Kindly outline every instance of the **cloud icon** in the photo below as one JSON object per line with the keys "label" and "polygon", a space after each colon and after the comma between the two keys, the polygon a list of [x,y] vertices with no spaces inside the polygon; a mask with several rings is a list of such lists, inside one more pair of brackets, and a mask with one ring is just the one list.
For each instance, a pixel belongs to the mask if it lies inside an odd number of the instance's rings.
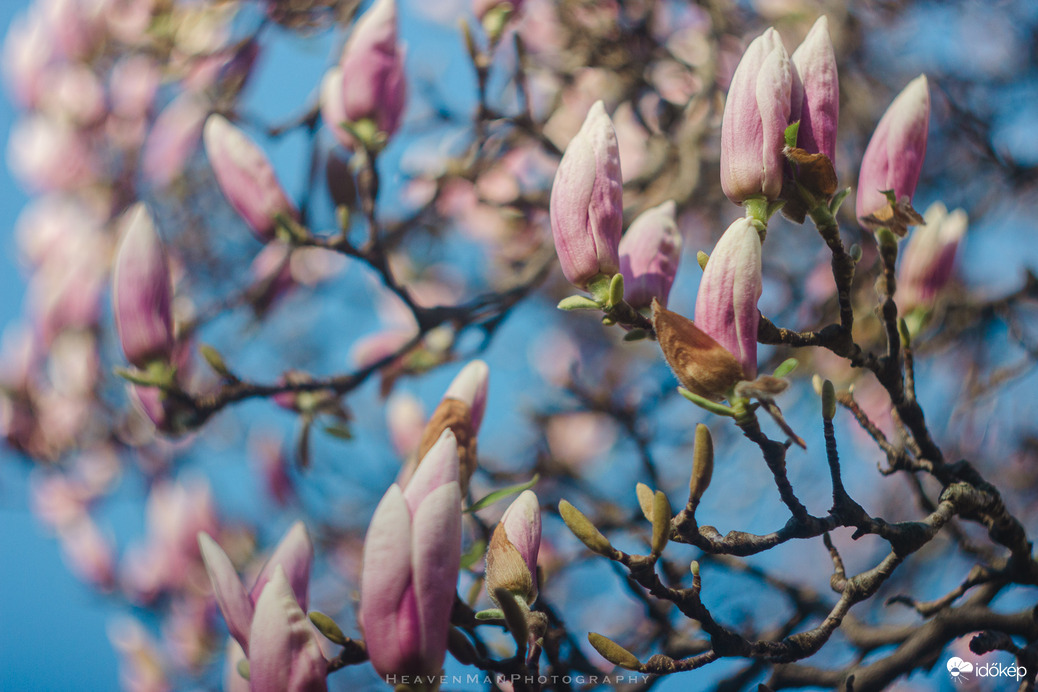
{"label": "cloud icon", "polygon": [[953,677],[958,677],[960,674],[973,672],[974,668],[973,664],[957,657],[953,657],[947,661],[946,668]]}

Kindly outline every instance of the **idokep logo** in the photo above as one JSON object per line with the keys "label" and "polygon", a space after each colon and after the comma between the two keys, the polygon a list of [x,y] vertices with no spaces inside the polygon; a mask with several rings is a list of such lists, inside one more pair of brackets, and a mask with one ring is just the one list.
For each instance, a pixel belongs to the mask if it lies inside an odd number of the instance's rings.
{"label": "idokep logo", "polygon": [[954,681],[959,682],[970,679],[969,674],[973,674],[977,677],[1011,677],[1019,681],[1028,674],[1025,667],[1013,665],[1007,666],[997,663],[988,663],[977,666],[958,657],[953,657],[947,661],[946,668]]}
{"label": "idokep logo", "polygon": [[966,673],[972,673],[974,669],[973,664],[965,661],[957,657],[953,657],[947,661],[946,667],[955,682],[961,682],[969,679]]}

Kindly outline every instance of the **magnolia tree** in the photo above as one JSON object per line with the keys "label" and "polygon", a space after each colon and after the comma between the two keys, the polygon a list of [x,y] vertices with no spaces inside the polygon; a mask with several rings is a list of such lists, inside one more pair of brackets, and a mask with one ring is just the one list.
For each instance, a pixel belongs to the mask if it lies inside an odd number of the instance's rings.
{"label": "magnolia tree", "polygon": [[[14,463],[31,466],[32,505],[78,576],[108,596],[123,686],[136,691],[219,686],[233,690],[430,689],[930,689],[941,680],[1033,688],[1038,662],[1037,584],[1033,406],[1037,280],[1025,267],[1030,229],[1038,167],[1000,102],[1027,79],[1028,3],[1005,4],[998,15],[939,16],[984,43],[976,59],[958,60],[918,7],[775,3],[595,2],[358,3],[351,0],[33,0],[10,28],[3,57],[10,92],[25,113],[10,137],[9,165],[35,196],[17,223],[18,252],[29,276],[24,318],[4,331],[0,424]],[[130,497],[141,528],[122,526],[107,508]],[[967,211],[984,231],[964,259]],[[285,56],[308,53],[310,72]]]}

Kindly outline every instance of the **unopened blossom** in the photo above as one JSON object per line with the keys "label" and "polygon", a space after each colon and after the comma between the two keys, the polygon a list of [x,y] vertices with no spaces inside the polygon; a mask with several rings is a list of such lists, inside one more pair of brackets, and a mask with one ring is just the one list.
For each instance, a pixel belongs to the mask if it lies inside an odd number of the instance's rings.
{"label": "unopened blossom", "polygon": [[[484,361],[474,360],[465,366],[451,383],[424,429],[418,449],[418,464],[422,461],[441,437],[445,430],[451,431],[456,440],[461,463],[460,482],[463,491],[468,488],[468,483],[477,466],[477,437],[486,406],[490,370]],[[401,479],[405,480],[409,470],[405,469]]]}
{"label": "unopened blossom", "polygon": [[897,276],[897,301],[902,309],[932,304],[952,277],[958,247],[967,229],[968,219],[966,212],[959,208],[950,213],[942,202],[935,202],[926,211],[924,216],[925,224],[915,227],[905,246]]}
{"label": "unopened blossom", "polygon": [[757,302],[762,293],[762,269],[760,236],[753,222],[746,217],[734,222],[721,237],[710,256],[699,286],[694,316],[696,325],[732,354],[741,365],[745,379],[751,380],[757,376],[757,334],[760,317]]}
{"label": "unopened blossom", "polygon": [[486,589],[493,599],[495,590],[502,588],[532,604],[538,595],[537,572],[537,560],[541,534],[541,519],[538,498],[532,491],[526,490],[508,507],[494,531],[489,546],[486,559]]}
{"label": "unopened blossom", "polygon": [[792,68],[790,60],[776,30],[771,27],[749,45],[736,69],[730,85],[722,119],[720,168],[723,191],[733,203],[741,204],[752,198],[764,198],[772,202],[780,196],[786,162],[783,155],[785,129],[789,123],[791,110]]}
{"label": "unopened blossom", "polygon": [[[394,483],[382,498],[373,516],[365,539],[361,588],[360,616],[369,657],[376,671],[384,677],[394,675],[433,675],[439,673],[445,656],[451,611],[455,597],[461,551],[461,493],[458,481],[457,454],[430,454],[430,458],[420,465],[404,491]],[[446,430],[441,443],[450,448],[453,435]]]}
{"label": "unopened blossom", "polygon": [[406,83],[404,71],[403,52],[398,44],[397,29],[397,9],[395,0],[377,0],[357,22],[344,48],[340,62],[343,115],[347,121],[355,123],[364,120],[373,120],[379,131],[391,136],[399,128],[406,101]]}
{"label": "unopened blossom", "polygon": [[207,155],[221,189],[230,204],[245,221],[260,240],[265,242],[273,238],[280,216],[298,218],[298,211],[285,192],[268,158],[246,134],[219,114],[212,114],[206,122],[203,137]]}
{"label": "unopened blossom", "polygon": [[249,676],[251,692],[322,692],[327,689],[327,662],[324,658],[315,633],[297,597],[282,565],[278,564],[274,569],[271,579],[263,586],[256,599],[249,637],[250,647]]}
{"label": "unopened blossom", "polygon": [[926,150],[930,105],[930,97],[926,75],[921,75],[908,84],[890,105],[878,124],[863,156],[858,182],[856,205],[856,215],[860,221],[872,216],[876,221],[864,223],[868,226],[881,225],[892,218],[895,212],[884,192],[893,191],[897,207],[909,206],[919,180]]}
{"label": "unopened blossom", "polygon": [[669,200],[640,214],[631,224],[619,243],[620,268],[624,278],[625,300],[635,308],[648,307],[655,297],[665,306],[677,271],[682,249],[682,239],[675,220],[675,203]]}
{"label": "unopened blossom", "polygon": [[122,221],[123,232],[115,262],[113,281],[113,306],[120,342],[127,360],[137,368],[145,368],[154,360],[169,361],[173,348],[173,330],[171,304],[172,292],[169,265],[163,244],[156,231],[150,214],[144,203],[137,203],[126,212]]}
{"label": "unopened blossom", "polygon": [[839,87],[835,54],[830,36],[827,16],[821,16],[815,23],[803,42],[794,52],[791,59],[794,68],[790,120],[799,122],[797,146],[811,154],[822,153],[834,161],[839,109]]}
{"label": "unopened blossom", "polygon": [[700,284],[696,305],[695,322],[668,310],[657,302],[653,302],[653,325],[663,354],[682,385],[695,394],[713,400],[724,399],[738,382],[756,378],[756,339],[760,314],[756,305],[762,291],[761,262],[761,244],[754,221],[743,217],[732,224],[719,241],[710,257]]}
{"label": "unopened blossom", "polygon": [[261,571],[250,591],[246,591],[226,553],[207,532],[200,532],[197,537],[199,548],[212,585],[215,598],[227,624],[230,634],[242,647],[246,654],[251,656],[251,633],[258,600],[277,570],[281,572],[293,594],[299,608],[305,611],[308,603],[308,585],[313,556],[313,547],[308,532],[302,522],[296,522],[283,538]]}
{"label": "unopened blossom", "polygon": [[602,102],[598,101],[591,107],[581,128],[569,144],[559,165],[551,190],[549,212],[555,246],[563,272],[570,282],[580,288],[586,288],[590,280],[599,275],[614,275],[620,270],[618,247],[622,230],[622,180],[618,147],[615,131]]}

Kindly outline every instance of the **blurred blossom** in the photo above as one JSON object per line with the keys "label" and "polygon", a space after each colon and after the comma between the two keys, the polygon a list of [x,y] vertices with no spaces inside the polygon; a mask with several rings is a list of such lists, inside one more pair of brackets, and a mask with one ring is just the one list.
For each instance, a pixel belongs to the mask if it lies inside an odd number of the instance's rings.
{"label": "blurred blossom", "polygon": [[106,112],[106,107],[104,90],[99,80],[92,70],[83,65],[67,64],[47,69],[41,77],[41,93],[38,105],[40,109],[53,117],[66,120],[75,126],[89,126],[97,123]]}
{"label": "blurred blossom", "polygon": [[725,103],[721,132],[721,181],[724,192],[733,203],[740,204],[751,198],[765,198],[770,201],[777,199],[781,192],[785,160],[783,156],[784,134],[790,118],[792,78],[792,66],[776,29],[769,28],[748,46],[733,76]]}
{"label": "blurred blossom", "polygon": [[196,150],[208,110],[204,101],[194,94],[185,92],[175,98],[158,115],[144,143],[141,164],[145,178],[160,188],[167,186],[182,174],[189,160]]}
{"label": "blurred blossom", "polygon": [[316,247],[303,247],[294,249],[290,257],[289,266],[292,278],[301,285],[310,286],[315,286],[334,277],[345,269],[348,265],[347,258],[340,253]]}
{"label": "blurred blossom", "polygon": [[0,390],[23,391],[29,386],[34,368],[38,359],[36,346],[31,329],[23,323],[13,322],[5,327],[0,338]]}
{"label": "blurred blossom", "polygon": [[145,54],[131,53],[119,59],[113,67],[109,79],[109,87],[113,112],[127,119],[139,118],[146,115],[154,103],[156,94],[162,77],[161,70],[155,59]]}
{"label": "blurred blossom", "polygon": [[623,164],[623,178],[628,181],[638,179],[641,175],[645,174],[650,155],[650,149],[647,145],[650,135],[641,122],[631,102],[625,101],[619,105],[613,115],[613,119],[618,145],[618,155]]}
{"label": "blurred blossom", "polygon": [[122,689],[128,692],[168,692],[173,689],[166,677],[164,660],[155,642],[138,621],[129,617],[121,616],[109,624],[108,637],[119,656],[120,682]]}
{"label": "blurred blossom", "polygon": [[41,91],[41,77],[44,70],[56,57],[56,49],[49,30],[37,6],[31,5],[29,9],[18,14],[12,21],[4,42],[3,51],[3,70],[12,93],[22,106],[29,107],[34,106]]}
{"label": "blurred blossom", "polygon": [[219,114],[213,114],[207,119],[204,129],[204,138],[206,153],[220,187],[228,201],[248,225],[259,240],[266,242],[274,237],[279,217],[298,218],[298,211],[285,192],[267,156],[245,133]]}
{"label": "blurred blossom", "polygon": [[196,598],[178,598],[173,601],[170,612],[163,622],[162,629],[164,648],[168,653],[173,664],[180,668],[185,669],[197,674],[207,665],[211,656],[210,641],[212,634],[210,629],[206,601]]}
{"label": "blurred blossom", "polygon": [[419,399],[409,392],[396,391],[388,397],[386,404],[386,419],[390,440],[397,455],[405,459],[417,452],[425,424],[425,411]]}
{"label": "blurred blossom", "polygon": [[563,385],[570,381],[572,372],[581,363],[581,350],[579,345],[569,333],[556,329],[544,329],[531,345],[528,355],[530,365],[546,382],[556,385]]}
{"label": "blurred blossom", "polygon": [[604,456],[611,449],[617,438],[616,424],[608,416],[591,412],[575,412],[555,415],[549,419],[545,429],[545,433],[552,456],[561,463],[573,469],[579,469],[591,462]]}
{"label": "blurred blossom", "polygon": [[86,203],[78,196],[56,193],[34,197],[21,211],[15,225],[15,235],[20,251],[29,262],[38,265],[44,264],[48,257],[55,257],[55,263],[63,262],[69,244],[74,245],[77,253],[89,245],[103,245],[101,227],[102,221],[99,212]]}
{"label": "blurred blossom", "polygon": [[343,51],[340,63],[342,74],[342,102],[345,119],[354,123],[368,119],[373,121],[381,132],[391,135],[398,129],[406,103],[406,86],[403,56],[397,42],[397,9],[395,0],[376,0],[357,21]]}
{"label": "blurred blossom", "polygon": [[38,114],[25,117],[14,125],[10,135],[8,147],[8,161],[12,171],[25,185],[39,191],[63,190],[81,187],[93,181],[98,172],[98,165],[85,134],[65,123],[43,115]]}
{"label": "blurred blossom", "polygon": [[176,49],[189,56],[205,56],[216,52],[225,46],[230,34],[232,20],[237,9],[233,3],[203,3],[201,4],[176,5],[173,12],[174,38]]}
{"label": "blurred blossom", "polygon": [[396,352],[416,336],[416,330],[392,329],[362,337],[355,342],[351,349],[351,359],[357,368],[366,368]]}
{"label": "blurred blossom", "polygon": [[102,534],[89,515],[82,515],[70,523],[61,525],[58,529],[58,536],[63,556],[72,572],[80,579],[103,590],[110,590],[114,584],[114,551],[110,540]]}
{"label": "blurred blossom", "polygon": [[624,278],[625,300],[636,308],[648,307],[656,297],[665,307],[678,268],[682,249],[682,238],[675,221],[676,204],[670,200],[643,212],[634,220],[621,240],[619,247],[621,272]]}
{"label": "blurred blossom", "polygon": [[86,517],[90,495],[82,484],[61,473],[50,473],[35,475],[31,480],[30,488],[33,513],[52,529],[59,529],[63,527],[70,527],[78,521]]}
{"label": "blurred blossom", "polygon": [[292,252],[291,246],[279,241],[272,241],[264,246],[251,263],[249,272],[251,276],[250,298],[260,315],[289,292],[294,285],[289,262]]}
{"label": "blurred blossom", "polygon": [[251,459],[253,459],[264,482],[267,493],[279,505],[284,506],[293,500],[296,496],[294,483],[288,471],[291,461],[284,449],[283,440],[261,433],[257,433],[250,436],[248,447]]}
{"label": "blurred blossom", "polygon": [[622,229],[623,200],[619,153],[615,131],[602,103],[598,101],[592,106],[580,130],[566,148],[552,186],[550,204],[551,224],[557,253],[566,279],[579,288],[585,288],[592,279],[600,274],[610,276],[619,271],[618,246]]}
{"label": "blurred blossom", "polygon": [[49,380],[57,391],[72,395],[78,394],[87,397],[97,383],[100,360],[95,335],[85,332],[64,332],[55,339],[51,346],[47,363]]}
{"label": "blurred blossom", "polygon": [[121,220],[122,236],[115,262],[113,277],[113,310],[121,346],[128,361],[138,368],[146,368],[154,361],[170,362],[174,343],[172,316],[172,291],[169,263],[164,246],[156,231],[150,212],[142,201],[127,210]]}
{"label": "blurred blossom", "polygon": [[108,32],[115,38],[131,46],[140,45],[148,41],[149,37],[147,31],[151,23],[157,0],[105,0],[105,13],[104,17]]}
{"label": "blurred blossom", "polygon": [[340,145],[348,149],[353,149],[357,142],[341,125],[347,120],[342,86],[343,80],[342,70],[338,65],[329,68],[322,79],[320,87],[320,106],[321,116],[325,126]]}
{"label": "blurred blossom", "polygon": [[958,248],[967,228],[968,218],[965,210],[957,209],[949,213],[942,202],[934,202],[924,214],[925,224],[915,227],[904,248],[897,276],[897,301],[902,310],[906,311],[915,306],[929,306],[936,300],[940,292],[951,280]]}

